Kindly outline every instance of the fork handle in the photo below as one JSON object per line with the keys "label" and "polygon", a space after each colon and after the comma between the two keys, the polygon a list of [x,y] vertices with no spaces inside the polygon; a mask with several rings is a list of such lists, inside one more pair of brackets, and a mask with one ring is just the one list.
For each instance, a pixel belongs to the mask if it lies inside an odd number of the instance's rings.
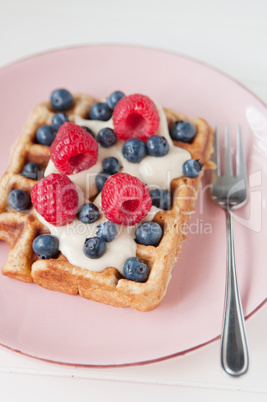
{"label": "fork handle", "polygon": [[243,312],[239,293],[236,270],[234,243],[234,237],[232,213],[226,208],[226,221],[227,243],[227,270],[226,283],[225,306],[222,334],[221,347],[221,360],[222,366],[227,373],[233,376],[239,376],[243,374],[247,371],[249,362],[248,356],[248,352]]}

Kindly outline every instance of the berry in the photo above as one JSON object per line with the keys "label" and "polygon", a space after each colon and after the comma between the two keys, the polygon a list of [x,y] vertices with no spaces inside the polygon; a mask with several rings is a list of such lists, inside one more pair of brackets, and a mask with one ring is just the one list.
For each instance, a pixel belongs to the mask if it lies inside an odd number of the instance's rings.
{"label": "berry", "polygon": [[115,131],[110,128],[102,128],[104,129],[100,130],[97,136],[97,140],[103,148],[108,148],[115,144],[117,140],[117,138],[114,132]]}
{"label": "berry", "polygon": [[102,190],[102,209],[107,219],[116,223],[131,226],[138,222],[146,216],[151,208],[152,203],[148,189],[142,181],[137,178],[126,173],[118,173],[108,178]]}
{"label": "berry", "polygon": [[171,194],[169,191],[162,189],[153,189],[151,190],[150,191],[150,196],[152,200],[152,205],[163,210],[170,210],[172,205]]}
{"label": "berry", "polygon": [[136,257],[131,257],[126,260],[123,267],[123,273],[126,279],[137,282],[144,282],[148,279],[149,271],[148,267],[140,258]]}
{"label": "berry", "polygon": [[15,189],[11,191],[8,196],[8,202],[11,208],[15,210],[16,211],[24,210],[27,209],[30,205],[31,201],[30,200],[30,196],[24,191],[20,189]]}
{"label": "berry", "polygon": [[56,226],[60,226],[65,225],[73,221],[77,212],[78,202],[78,195],[75,184],[71,182],[71,181],[66,175],[53,173],[40,180],[33,188],[31,192],[31,196],[32,202],[37,212],[48,222]]}
{"label": "berry", "polygon": [[77,173],[83,170],[89,169],[91,167],[97,162],[98,154],[98,145],[96,140],[81,127],[72,123],[68,122],[61,126],[56,137],[56,138],[51,147],[51,159],[59,172],[64,173],[68,175]]}
{"label": "berry", "polygon": [[86,223],[92,223],[98,220],[100,214],[98,209],[97,206],[92,203],[88,203],[83,205],[78,215],[78,218],[81,222]]}
{"label": "berry", "polygon": [[43,125],[39,127],[36,132],[36,138],[38,143],[42,145],[50,146],[53,142],[56,136],[56,132],[51,126],[47,125]]}
{"label": "berry", "polygon": [[102,172],[98,174],[97,175],[95,180],[96,184],[96,185],[98,192],[101,192],[106,181],[110,175],[110,174]]}
{"label": "berry", "polygon": [[85,126],[81,126],[82,128],[94,138],[95,138],[95,134],[93,132],[90,128]]}
{"label": "berry", "polygon": [[114,91],[107,99],[107,103],[110,108],[111,109],[113,110],[114,108],[120,100],[121,99],[126,96],[125,95],[123,92],[119,91]]}
{"label": "berry", "polygon": [[174,140],[188,143],[192,141],[196,134],[196,128],[192,123],[185,121],[176,121],[173,125],[170,131],[171,138]]}
{"label": "berry", "polygon": [[50,259],[54,257],[57,257],[59,253],[59,243],[58,238],[49,234],[45,234],[39,236],[34,239],[32,246],[33,250],[37,255],[43,259]]}
{"label": "berry", "polygon": [[162,229],[160,225],[158,223],[154,222],[143,222],[137,229],[135,233],[137,243],[148,246],[148,245],[157,246],[159,243],[162,237]]}
{"label": "berry", "polygon": [[135,163],[139,163],[146,156],[147,152],[146,144],[141,140],[137,138],[131,138],[124,143],[122,150],[123,156],[130,162]]}
{"label": "berry", "polygon": [[199,162],[199,160],[190,159],[185,162],[184,163],[182,168],[183,172],[184,175],[190,178],[194,178],[198,177],[203,166],[203,164]]}
{"label": "berry", "polygon": [[40,172],[40,169],[38,165],[34,162],[28,162],[23,168],[21,175],[25,177],[33,180],[37,180]]}
{"label": "berry", "polygon": [[83,251],[86,256],[92,259],[97,259],[103,256],[106,251],[106,243],[104,239],[100,237],[92,237],[86,239],[83,247]]}
{"label": "berry", "polygon": [[73,106],[74,102],[73,97],[69,91],[65,89],[58,89],[54,91],[53,91],[50,98],[50,102],[53,109],[57,111],[64,111],[69,109]]}
{"label": "berry", "polygon": [[156,157],[160,157],[164,156],[168,154],[170,148],[168,143],[165,137],[156,135],[152,136],[148,139],[147,144],[148,154],[151,156]]}
{"label": "berry", "polygon": [[95,103],[92,107],[90,111],[89,116],[91,120],[95,120],[108,121],[112,116],[112,111],[106,103],[98,102],[100,103]]}
{"label": "berry", "polygon": [[119,172],[120,170],[120,164],[117,158],[113,157],[107,157],[109,158],[105,158],[102,163],[103,169],[104,172],[107,173],[111,174],[111,175]]}
{"label": "berry", "polygon": [[144,95],[138,94],[134,94],[121,99],[114,109],[113,116],[113,120],[115,132],[118,137],[125,140],[132,138],[138,138],[146,142],[150,136],[155,134],[158,128],[160,120],[156,106],[151,99]]}
{"label": "berry", "polygon": [[97,227],[97,230],[96,235],[103,238],[106,242],[110,242],[114,240],[118,232],[117,226],[114,222],[110,221],[108,221],[101,224],[100,223]]}
{"label": "berry", "polygon": [[52,128],[56,131],[65,123],[69,121],[68,116],[67,117],[64,113],[60,112],[55,114],[52,119]]}

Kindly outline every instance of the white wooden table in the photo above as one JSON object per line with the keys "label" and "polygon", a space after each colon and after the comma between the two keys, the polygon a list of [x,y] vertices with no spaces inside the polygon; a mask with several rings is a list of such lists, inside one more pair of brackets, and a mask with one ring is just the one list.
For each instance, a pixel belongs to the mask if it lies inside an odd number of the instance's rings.
{"label": "white wooden table", "polygon": [[[93,43],[120,43],[141,45],[170,50],[189,56],[206,63],[226,73],[243,84],[267,104],[267,26],[266,22],[267,2],[262,0],[226,0],[218,2],[210,0],[167,0],[163,1],[151,0],[138,0],[134,2],[119,0],[78,0],[72,1],[46,0],[45,2],[29,0],[0,0],[0,68],[18,59],[40,52],[65,46]],[[170,400],[189,400],[197,398],[220,401],[231,400],[266,400],[267,396],[267,305],[247,321],[247,328],[250,352],[250,370],[243,378],[231,378],[222,372],[219,362],[219,341],[184,356],[144,366],[112,369],[88,369],[68,367],[43,362],[23,356],[2,348],[0,350],[0,393],[5,401],[30,401],[65,400],[122,401],[151,400],[155,401]]]}

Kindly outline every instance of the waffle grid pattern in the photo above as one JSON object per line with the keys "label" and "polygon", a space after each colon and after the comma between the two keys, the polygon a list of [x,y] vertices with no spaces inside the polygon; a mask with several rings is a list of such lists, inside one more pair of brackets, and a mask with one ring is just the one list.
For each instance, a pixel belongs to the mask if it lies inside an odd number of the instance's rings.
{"label": "waffle grid pattern", "polygon": [[[36,181],[22,177],[20,173],[25,164],[31,161],[35,162],[45,169],[50,157],[50,151],[49,147],[37,144],[35,140],[35,134],[38,127],[44,124],[51,124],[52,117],[55,113],[48,102],[39,105],[33,110],[21,135],[12,149],[11,158],[8,168],[0,183],[0,239],[6,241],[10,247],[8,258],[2,269],[2,274],[25,282],[35,282],[43,287],[73,295],[78,294],[88,299],[115,306],[129,306],[140,311],[148,311],[156,307],[164,296],[171,276],[171,271],[181,249],[181,245],[185,237],[182,229],[187,222],[194,207],[204,169],[196,180],[183,177],[172,180],[171,189],[173,196],[173,205],[171,211],[159,211],[153,220],[157,222],[163,227],[164,235],[158,247],[137,245],[137,255],[149,266],[150,272],[148,280],[144,283],[139,283],[127,280],[113,267],[107,267],[104,271],[99,273],[73,266],[61,253],[57,259],[41,260],[32,252],[32,243],[35,237],[43,233],[49,233],[48,229],[40,223],[36,216],[34,208],[21,212],[16,212],[9,207],[7,200],[9,192],[16,188],[22,189],[29,194]],[[198,159],[205,164],[205,168],[211,168],[210,158],[212,153],[213,131],[203,119],[195,119],[191,121],[197,128],[197,133],[193,142],[189,144],[174,141],[175,145],[188,150],[194,159]],[[74,121],[75,114],[86,118],[91,107],[97,100],[87,94],[75,94],[73,108],[67,112],[70,121]],[[164,109],[170,127],[176,120],[189,120],[185,115],[169,109]]]}

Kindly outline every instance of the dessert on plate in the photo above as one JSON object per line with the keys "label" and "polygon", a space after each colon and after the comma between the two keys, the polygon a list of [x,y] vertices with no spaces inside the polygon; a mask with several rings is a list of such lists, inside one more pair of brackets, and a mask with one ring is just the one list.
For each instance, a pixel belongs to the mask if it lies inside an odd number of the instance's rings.
{"label": "dessert on plate", "polygon": [[34,282],[45,288],[83,297],[114,306],[129,306],[140,311],[147,311],[156,307],[165,295],[171,275],[171,271],[181,249],[182,242],[185,238],[184,228],[194,207],[203,171],[211,166],[210,159],[212,153],[213,131],[205,120],[198,118],[191,121],[182,113],[162,107],[145,95],[139,94],[126,95],[120,91],[116,91],[102,101],[84,93],[72,94],[67,89],[59,89],[52,92],[49,102],[41,103],[35,107],[12,150],[10,163],[0,183],[0,238],[8,243],[10,247],[8,259],[2,268],[3,275],[26,282]]}

